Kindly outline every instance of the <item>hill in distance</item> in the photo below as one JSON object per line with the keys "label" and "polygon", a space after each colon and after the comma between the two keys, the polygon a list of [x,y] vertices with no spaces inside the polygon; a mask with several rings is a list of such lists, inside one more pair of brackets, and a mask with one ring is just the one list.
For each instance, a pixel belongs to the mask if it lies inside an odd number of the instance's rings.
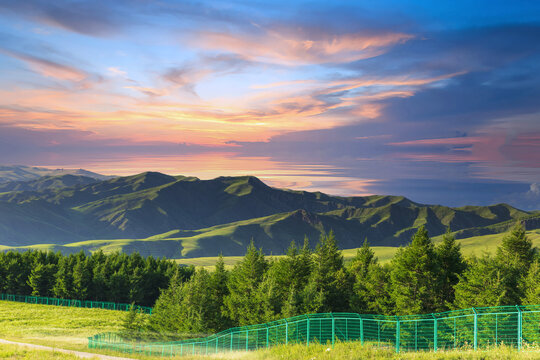
{"label": "hill in distance", "polygon": [[52,176],[71,175],[82,176],[102,180],[110,179],[112,177],[99,174],[82,169],[53,169],[38,167],[34,167],[19,165],[0,165],[0,183],[16,181],[21,181],[23,182],[37,179],[44,176]]}
{"label": "hill in distance", "polygon": [[437,205],[423,205],[399,196],[336,197],[317,192],[296,191],[269,187],[257,178],[252,176],[224,177],[208,180],[150,172],[136,175],[95,181],[85,176],[62,175],[57,177],[42,178],[26,185],[6,183],[0,195],[0,244],[8,248],[29,246],[71,252],[80,250],[137,251],[144,255],[166,256],[172,258],[187,258],[216,255],[221,252],[229,256],[243,255],[247,245],[251,239],[268,253],[282,254],[292,240],[301,243],[306,235],[314,244],[322,232],[334,231],[341,247],[347,249],[358,248],[366,237],[373,246],[397,246],[407,243],[418,227],[424,225],[432,236],[442,235],[448,226],[460,238],[505,232],[517,219],[523,220],[527,228],[540,228],[540,213],[523,211],[505,204],[453,208]]}

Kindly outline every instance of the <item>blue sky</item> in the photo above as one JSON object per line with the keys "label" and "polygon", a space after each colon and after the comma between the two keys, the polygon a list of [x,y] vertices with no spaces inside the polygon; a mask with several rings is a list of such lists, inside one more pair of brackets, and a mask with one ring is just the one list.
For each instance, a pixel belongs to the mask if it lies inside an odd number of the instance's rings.
{"label": "blue sky", "polygon": [[451,205],[507,203],[525,209],[540,209],[540,15],[540,3],[535,1],[376,1],[271,1],[194,2],[190,1],[0,1],[0,163],[61,167],[81,167],[104,173],[121,175],[151,170],[209,178],[221,175],[255,174],[271,185],[346,195],[385,194],[404,195],[418,202]]}

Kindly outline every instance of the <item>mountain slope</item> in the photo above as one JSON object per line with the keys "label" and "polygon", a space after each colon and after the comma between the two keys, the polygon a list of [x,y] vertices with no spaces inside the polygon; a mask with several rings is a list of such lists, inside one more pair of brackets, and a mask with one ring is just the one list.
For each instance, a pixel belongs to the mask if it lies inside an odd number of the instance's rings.
{"label": "mountain slope", "polygon": [[34,167],[19,165],[12,165],[8,166],[4,165],[0,165],[0,183],[15,181],[28,181],[37,179],[44,176],[56,176],[67,175],[67,174],[94,178],[100,180],[106,180],[112,177],[99,174],[82,169],[53,169],[38,167]]}
{"label": "mountain slope", "polygon": [[[517,219],[535,215],[504,204],[482,207],[453,208],[436,205],[421,205],[399,196],[338,197],[323,194],[272,188],[252,176],[224,177],[209,180],[147,172],[141,174],[88,183],[83,179],[55,183],[47,178],[41,179],[28,187],[37,191],[13,191],[0,193],[0,244],[15,246],[46,243],[59,245],[88,240],[102,240],[127,251],[135,248],[170,256],[214,256],[220,251],[227,255],[243,254],[246,244],[252,239],[268,252],[281,253],[293,239],[300,242],[306,234],[313,241],[323,232],[333,230],[343,248],[358,248],[366,237],[373,245],[398,246],[407,242],[419,226],[424,225],[433,237],[444,233],[448,226],[454,231],[462,231],[464,235],[480,235],[503,231]],[[121,246],[110,239],[127,239]],[[95,244],[89,244],[87,249],[93,249]]]}

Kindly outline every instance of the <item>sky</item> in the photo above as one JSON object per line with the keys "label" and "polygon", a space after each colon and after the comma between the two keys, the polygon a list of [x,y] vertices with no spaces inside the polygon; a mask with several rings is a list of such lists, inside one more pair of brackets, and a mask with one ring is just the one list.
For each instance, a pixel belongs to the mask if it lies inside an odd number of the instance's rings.
{"label": "sky", "polygon": [[416,1],[390,0],[368,1],[96,1],[0,0],[0,163],[65,168],[83,168],[105,174],[125,175],[148,171],[197,176],[205,180],[219,176],[254,175],[273,186],[324,192],[336,195],[402,195],[421,203],[455,206],[507,203],[525,210],[540,209],[540,1]]}

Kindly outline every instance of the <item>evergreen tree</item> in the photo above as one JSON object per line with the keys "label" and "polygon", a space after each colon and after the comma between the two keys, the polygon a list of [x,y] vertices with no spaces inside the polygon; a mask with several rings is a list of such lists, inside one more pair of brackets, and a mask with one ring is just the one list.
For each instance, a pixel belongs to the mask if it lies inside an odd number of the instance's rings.
{"label": "evergreen tree", "polygon": [[76,262],[73,268],[73,283],[72,296],[76,299],[81,300],[85,300],[87,299],[92,279],[91,267],[89,263],[89,259],[82,253],[77,256]]}
{"label": "evergreen tree", "polygon": [[481,307],[507,305],[515,305],[508,302],[507,291],[505,283],[505,270],[500,267],[498,262],[488,255],[485,255],[479,259],[473,258],[466,271],[464,271],[463,275],[459,275],[459,281],[455,287],[455,293],[454,308],[458,309],[474,307]]}
{"label": "evergreen tree", "polygon": [[27,281],[32,290],[31,295],[36,296],[48,296],[52,295],[52,290],[55,282],[55,278],[56,268],[54,264],[47,264],[37,263],[33,268],[29,277]]}
{"label": "evergreen tree", "polygon": [[397,314],[408,314],[429,313],[437,310],[437,293],[439,285],[439,269],[436,257],[434,246],[428,235],[427,231],[422,225],[412,238],[412,242],[407,246],[398,250],[392,262],[391,282],[392,288],[392,298],[395,303]]}
{"label": "evergreen tree", "polygon": [[524,277],[522,284],[524,297],[522,303],[525,305],[536,305],[540,304],[540,259],[537,258],[531,265],[528,273],[526,277]]}
{"label": "evergreen tree", "polygon": [[73,298],[73,269],[72,264],[74,259],[70,256],[71,257],[62,257],[58,264],[58,270],[55,276],[55,283],[53,287],[53,292],[55,297],[64,298],[68,299]]}
{"label": "evergreen tree", "polygon": [[535,255],[535,250],[532,246],[532,242],[528,238],[522,224],[518,222],[503,239],[502,244],[498,247],[496,259],[500,268],[504,270],[504,284],[506,288],[504,302],[513,305],[520,304],[521,300],[524,296],[520,284],[528,272]]}
{"label": "evergreen tree", "polygon": [[224,304],[225,313],[235,324],[244,325],[260,323],[263,316],[259,311],[258,300],[256,295],[258,286],[262,282],[265,271],[267,270],[268,264],[261,250],[257,250],[252,241],[248,247],[243,260],[236,264],[233,270],[230,272],[228,284],[229,294],[225,297]]}
{"label": "evergreen tree", "polygon": [[367,239],[363,243],[362,248],[358,249],[355,257],[351,262],[350,271],[354,278],[353,291],[350,300],[351,310],[358,313],[371,313],[379,311],[386,311],[389,299],[388,288],[388,273],[384,271],[379,265],[373,251],[369,246]]}
{"label": "evergreen tree", "polygon": [[176,333],[180,331],[184,323],[183,315],[184,316],[182,301],[182,285],[180,272],[178,270],[171,279],[169,287],[163,291],[157,300],[153,309],[152,315],[149,319],[149,328],[152,330],[162,334]]}
{"label": "evergreen tree", "polygon": [[440,269],[440,275],[439,283],[440,285],[437,302],[438,304],[436,308],[437,311],[445,311],[449,309],[454,300],[454,288],[459,280],[459,275],[461,275],[466,268],[466,264],[462,256],[460,246],[455,240],[454,236],[450,233],[450,229],[448,228],[446,233],[443,237],[443,241],[436,249],[436,253]]}
{"label": "evergreen tree", "polygon": [[356,255],[352,260],[350,266],[350,272],[358,279],[365,278],[368,272],[369,267],[373,264],[377,263],[377,260],[373,251],[370,247],[366,237],[362,247],[358,249]]}
{"label": "evergreen tree", "polygon": [[[319,243],[316,248],[312,274],[308,285],[306,294],[308,297],[303,301],[315,301],[314,306],[322,301],[319,311],[328,312],[344,312],[349,310],[349,298],[352,291],[352,280],[344,267],[343,257],[340,250],[338,249],[335,237],[332,231],[327,235],[322,235]],[[307,306],[311,307],[311,303]]]}
{"label": "evergreen tree", "polygon": [[224,330],[232,326],[231,321],[223,313],[222,309],[224,306],[224,300],[229,294],[229,290],[227,286],[227,283],[229,275],[227,269],[226,271],[222,254],[220,254],[215,266],[214,272],[210,276],[211,295],[211,300],[209,304],[209,311],[211,315],[208,320],[209,324],[209,328],[218,331]]}

